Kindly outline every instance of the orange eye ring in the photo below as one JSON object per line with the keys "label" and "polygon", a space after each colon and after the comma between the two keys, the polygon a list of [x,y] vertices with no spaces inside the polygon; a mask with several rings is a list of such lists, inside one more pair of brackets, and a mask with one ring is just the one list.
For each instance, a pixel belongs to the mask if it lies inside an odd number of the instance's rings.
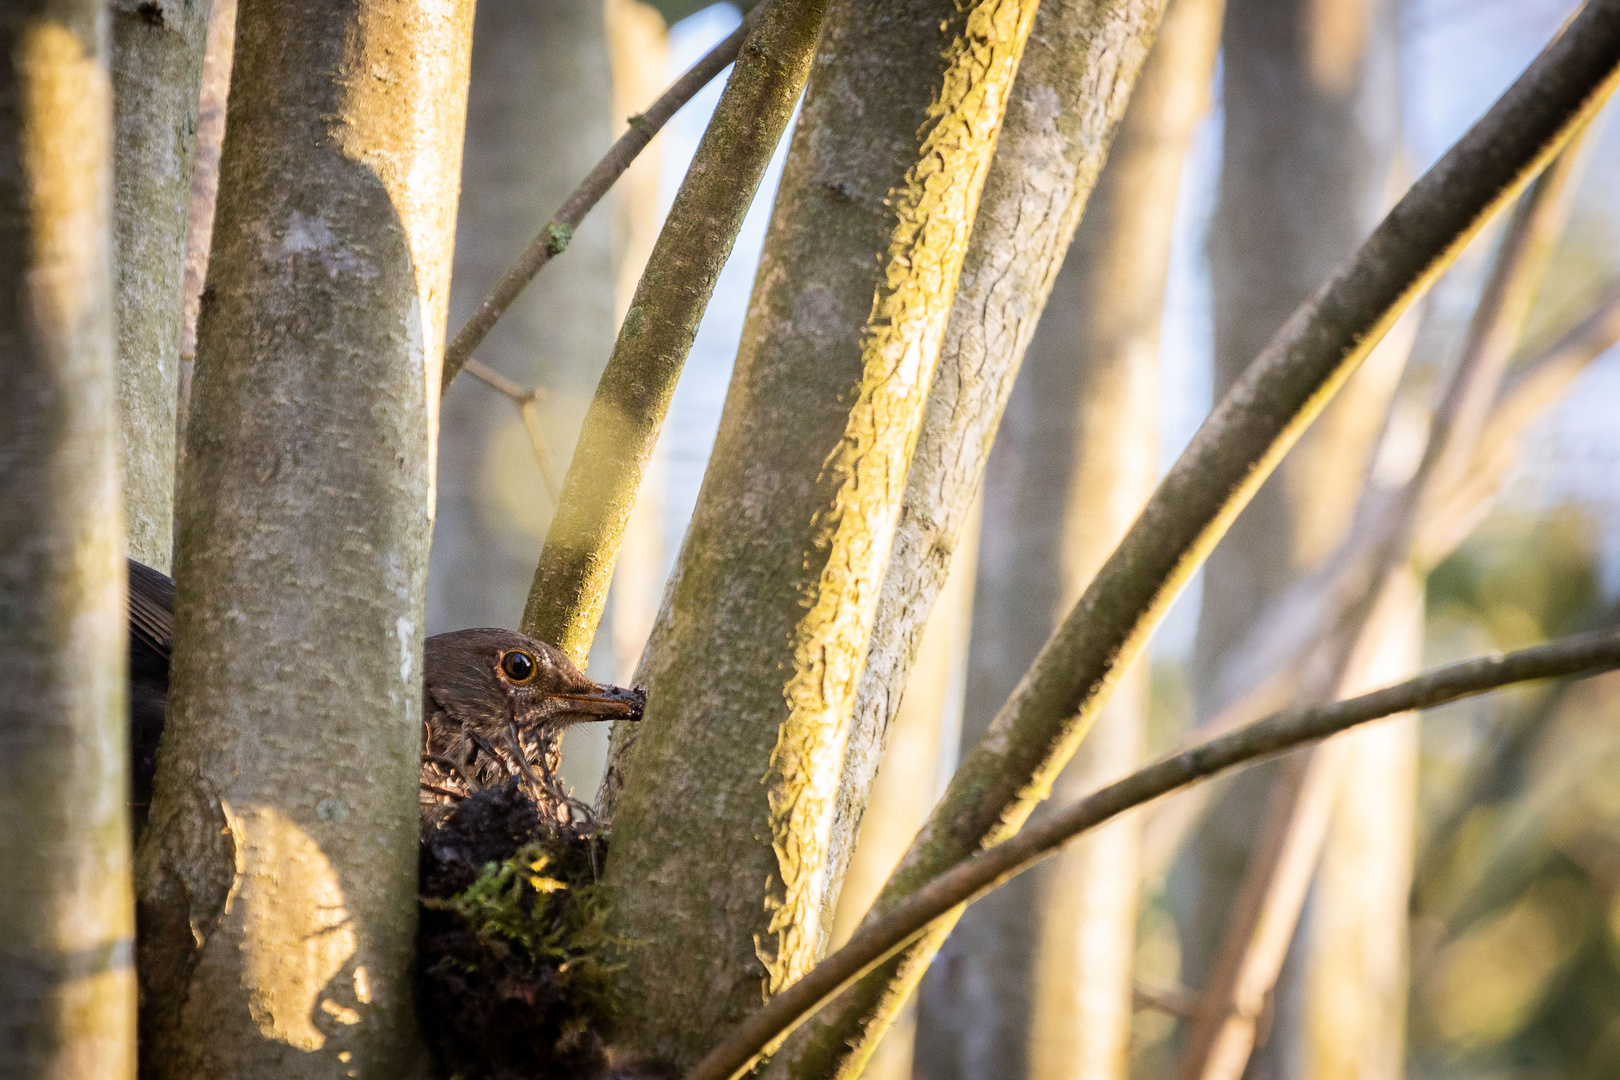
{"label": "orange eye ring", "polygon": [[512,683],[520,685],[533,681],[539,670],[539,664],[531,654],[522,650],[512,650],[502,655],[499,662],[500,670]]}

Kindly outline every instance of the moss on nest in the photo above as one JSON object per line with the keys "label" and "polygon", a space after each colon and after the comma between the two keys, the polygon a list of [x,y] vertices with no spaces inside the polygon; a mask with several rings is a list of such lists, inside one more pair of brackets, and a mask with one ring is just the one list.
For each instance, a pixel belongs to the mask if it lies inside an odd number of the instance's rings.
{"label": "moss on nest", "polygon": [[606,931],[606,905],[594,879],[606,846],[591,822],[563,824],[545,816],[515,782],[479,792],[423,839],[419,944],[419,998],[422,1028],[448,1075],[474,1080],[592,1077],[609,1072],[608,1037],[617,1012],[612,975],[622,964],[625,942]]}

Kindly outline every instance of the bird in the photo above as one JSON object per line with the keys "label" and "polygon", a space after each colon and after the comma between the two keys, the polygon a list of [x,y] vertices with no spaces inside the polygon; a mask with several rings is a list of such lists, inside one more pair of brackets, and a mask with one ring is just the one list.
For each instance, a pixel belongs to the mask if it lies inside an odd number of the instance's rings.
{"label": "bird", "polygon": [[[516,780],[545,814],[564,824],[590,817],[590,808],[571,797],[558,776],[561,735],[578,722],[641,719],[645,706],[646,692],[596,682],[579,670],[558,648],[518,632],[492,628],[475,628],[431,636],[425,642],[419,798],[424,833],[440,826],[459,803],[480,791]],[[161,572],[130,558],[128,562],[130,799],[137,832],[143,825],[152,797],[158,747],[167,716],[168,679],[175,611],[175,583]]]}

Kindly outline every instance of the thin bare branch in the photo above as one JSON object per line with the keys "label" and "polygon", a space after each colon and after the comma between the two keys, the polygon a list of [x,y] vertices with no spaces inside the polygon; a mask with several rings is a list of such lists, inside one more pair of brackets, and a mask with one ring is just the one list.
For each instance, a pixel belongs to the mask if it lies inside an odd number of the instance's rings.
{"label": "thin bare branch", "polygon": [[1147,987],[1137,983],[1132,989],[1133,1006],[1138,1009],[1152,1009],[1180,1017],[1190,1016],[1196,1010],[1198,997],[1195,992],[1180,988],[1168,989]]}
{"label": "thin bare branch", "polygon": [[764,1049],[863,974],[923,934],[934,921],[986,893],[1036,863],[1070,839],[1118,815],[1182,787],[1236,767],[1253,764],[1376,719],[1451,702],[1515,683],[1554,677],[1586,676],[1620,668],[1620,633],[1604,632],[1574,636],[1510,653],[1485,656],[1438,668],[1396,685],[1347,700],[1308,708],[1290,709],[1156,762],[937,876],[861,929],[845,947],[832,954],[737,1028],[687,1074],[685,1080],[732,1080],[745,1074]]}
{"label": "thin bare branch", "polygon": [[[554,507],[559,503],[559,484],[551,456],[540,425],[537,396],[520,404],[520,413],[548,495]],[[537,390],[536,395],[542,393]]]}
{"label": "thin bare branch", "polygon": [[1620,341],[1620,285],[1614,286],[1601,298],[1596,307],[1550,347],[1522,365],[1521,373],[1509,380],[1483,424],[1470,466],[1455,476],[1422,516],[1414,543],[1415,557],[1420,566],[1435,566],[1463,540],[1489,509],[1529,427],[1567,394],[1573,382],[1591,363]]}
{"label": "thin bare branch", "polygon": [[489,366],[475,359],[469,359],[465,365],[466,373],[483,382],[491,388],[513,400],[520,407],[542,392],[538,389],[527,389]]}
{"label": "thin bare branch", "polygon": [[563,253],[582,220],[679,109],[736,59],[762,8],[755,8],[738,28],[671,85],[645,112],[630,118],[630,126],[561,206],[524,252],[484,298],[472,316],[446,348],[441,388],[446,389],[516,298],[553,256]]}

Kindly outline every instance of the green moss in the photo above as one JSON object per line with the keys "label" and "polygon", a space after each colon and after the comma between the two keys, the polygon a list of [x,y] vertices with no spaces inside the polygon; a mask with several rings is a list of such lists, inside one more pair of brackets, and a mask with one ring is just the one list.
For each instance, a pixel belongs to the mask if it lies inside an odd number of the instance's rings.
{"label": "green moss", "polygon": [[[540,843],[530,843],[504,862],[490,862],[472,885],[450,899],[422,898],[424,906],[454,915],[488,951],[502,960],[549,970],[570,1014],[559,1026],[572,1035],[604,1030],[619,1010],[611,976],[623,968],[622,956],[628,942],[606,930],[606,905],[587,859],[559,857]],[[477,964],[463,963],[470,971]]]}
{"label": "green moss", "polygon": [[563,253],[569,245],[574,233],[573,227],[564,223],[551,222],[547,224],[546,231],[549,237],[547,248],[549,254],[554,256]]}

